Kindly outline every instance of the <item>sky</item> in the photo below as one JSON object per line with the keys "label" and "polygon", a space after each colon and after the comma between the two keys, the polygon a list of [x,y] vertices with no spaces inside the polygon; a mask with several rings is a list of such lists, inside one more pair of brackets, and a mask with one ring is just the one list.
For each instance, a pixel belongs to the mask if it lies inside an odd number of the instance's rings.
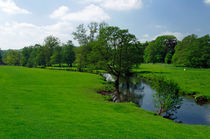
{"label": "sky", "polygon": [[[138,39],[142,42],[154,40],[158,35],[174,35],[181,41],[186,35],[195,34],[200,37],[210,33],[210,0],[0,0],[0,48],[4,50],[9,49],[18,49],[38,43],[43,44],[43,41],[47,36],[52,35],[59,38],[64,43],[69,40],[73,40],[72,32],[74,32],[79,24],[87,24],[91,22],[106,22],[112,26],[117,26],[123,29],[128,29],[130,33],[135,34]],[[73,41],[77,46],[77,41]]]}

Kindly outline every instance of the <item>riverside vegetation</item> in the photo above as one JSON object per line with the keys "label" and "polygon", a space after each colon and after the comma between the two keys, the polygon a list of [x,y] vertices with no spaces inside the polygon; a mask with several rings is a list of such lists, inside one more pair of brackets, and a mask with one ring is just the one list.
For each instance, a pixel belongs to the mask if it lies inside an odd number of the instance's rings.
{"label": "riverside vegetation", "polygon": [[210,97],[210,88],[209,84],[210,80],[210,70],[208,69],[200,69],[192,68],[180,67],[176,67],[172,65],[164,64],[142,64],[139,69],[135,69],[135,71],[139,73],[141,75],[148,78],[148,77],[152,77],[155,75],[163,76],[168,79],[175,81],[179,85],[180,89],[180,91],[186,94],[198,96],[202,95],[209,99]]}

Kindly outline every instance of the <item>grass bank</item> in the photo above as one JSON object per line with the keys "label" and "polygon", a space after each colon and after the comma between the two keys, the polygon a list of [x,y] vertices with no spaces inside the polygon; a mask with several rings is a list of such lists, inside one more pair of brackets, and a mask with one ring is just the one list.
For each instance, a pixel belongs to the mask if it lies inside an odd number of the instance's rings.
{"label": "grass bank", "polygon": [[135,69],[139,74],[145,77],[156,75],[160,75],[164,76],[168,79],[173,80],[180,86],[181,90],[182,91],[187,94],[190,94],[195,93],[198,95],[200,94],[207,97],[209,100],[210,98],[210,84],[209,86],[210,80],[210,69],[200,69],[190,68],[186,68],[186,71],[184,71],[184,67],[176,67],[172,65],[164,64],[142,64],[139,69]]}
{"label": "grass bank", "polygon": [[35,69],[20,67],[0,66],[0,138],[81,138],[159,138],[165,138],[176,139],[187,138],[192,139],[194,138],[205,139],[210,136],[210,126],[188,125],[177,124],[172,121],[163,118],[159,116],[154,116],[152,112],[147,112],[131,103],[124,103],[116,104],[105,101],[102,95],[96,93],[96,90],[102,87],[102,82],[101,77],[95,74],[53,70]]}

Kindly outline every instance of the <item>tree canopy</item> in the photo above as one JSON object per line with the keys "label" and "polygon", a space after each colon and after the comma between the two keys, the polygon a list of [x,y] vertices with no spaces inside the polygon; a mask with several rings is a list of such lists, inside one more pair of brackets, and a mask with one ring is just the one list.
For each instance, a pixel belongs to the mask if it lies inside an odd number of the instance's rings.
{"label": "tree canopy", "polygon": [[[18,50],[8,50],[0,51],[0,64],[18,65],[31,67],[35,67],[39,66],[44,67],[49,66],[66,64],[71,67],[74,63],[80,71],[87,69],[93,70],[98,69],[103,69],[114,75],[127,76],[127,75],[132,67],[142,62],[149,63],[164,63],[199,68],[210,68],[210,36],[206,35],[199,38],[193,34],[185,37],[182,41],[178,41],[176,37],[172,35],[164,35],[158,37],[153,41],[142,43],[138,42],[136,37],[128,32],[128,30],[123,30],[118,27],[110,26],[104,22],[100,23],[92,22],[88,25],[80,24],[72,35],[79,44],[78,48],[74,46],[71,40],[62,44],[58,38],[53,36],[49,36],[44,39],[43,45],[37,44]],[[119,73],[115,71],[121,71]]]}
{"label": "tree canopy", "polygon": [[0,65],[3,64],[2,57],[2,52],[0,48]]}
{"label": "tree canopy", "polygon": [[176,50],[174,55],[173,58],[173,63],[177,65],[182,65],[192,67],[198,67],[209,68],[210,66],[210,36],[208,35],[199,38],[195,35],[193,34],[186,37],[180,42],[178,44],[175,49]]}
{"label": "tree canopy", "polygon": [[174,49],[177,43],[177,38],[175,36],[169,35],[163,35],[165,36],[160,36],[156,38],[157,39],[153,41],[149,43],[149,44],[146,48],[144,54],[144,61],[147,63],[162,63],[166,62],[167,63],[171,63],[172,55],[173,55],[175,50]]}
{"label": "tree canopy", "polygon": [[93,50],[94,54],[93,59],[94,57],[95,63],[93,64],[98,63],[103,66],[106,71],[111,74],[115,76],[115,83],[116,93],[119,98],[119,83],[120,77],[125,77],[130,76],[131,70],[134,65],[139,64],[140,64],[140,48],[138,48],[139,44],[135,35],[129,33],[128,30],[123,30],[117,27],[109,26],[100,31],[99,38],[97,44],[96,42]]}

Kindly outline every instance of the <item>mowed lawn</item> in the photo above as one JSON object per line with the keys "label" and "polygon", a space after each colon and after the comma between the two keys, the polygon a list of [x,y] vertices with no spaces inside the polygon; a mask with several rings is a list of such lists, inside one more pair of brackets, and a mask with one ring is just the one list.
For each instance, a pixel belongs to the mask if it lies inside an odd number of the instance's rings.
{"label": "mowed lawn", "polygon": [[187,138],[191,139],[195,138],[202,139],[200,138],[206,139],[210,137],[210,127],[208,126],[177,124],[172,121],[163,118],[159,116],[154,116],[154,114],[143,110],[131,103],[123,103],[117,104],[104,101],[103,97],[95,92],[102,86],[102,81],[100,76],[94,74],[74,72],[46,70],[42,69],[33,69],[20,67],[0,66],[0,138],[4,139],[9,138],[91,138],[112,138],[116,139],[127,138],[158,138],[156,139],[165,138],[176,139]]}
{"label": "mowed lawn", "polygon": [[186,93],[191,93],[195,92],[197,94],[201,94],[210,98],[210,69],[200,69],[190,68],[186,68],[186,71],[184,71],[184,67],[176,67],[172,65],[164,64],[142,64],[139,69],[135,70],[141,73],[138,73],[144,76],[151,76],[154,74],[158,75],[162,75],[169,79],[174,80],[180,86],[181,90],[185,92]]}

